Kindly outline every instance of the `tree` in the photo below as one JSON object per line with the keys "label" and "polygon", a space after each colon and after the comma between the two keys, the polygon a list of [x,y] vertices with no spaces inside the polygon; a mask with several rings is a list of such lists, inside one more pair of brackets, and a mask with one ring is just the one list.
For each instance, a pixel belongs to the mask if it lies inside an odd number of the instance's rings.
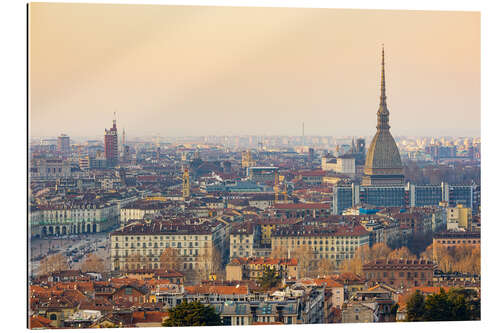
{"label": "tree", "polygon": [[184,300],[182,303],[174,307],[168,311],[168,319],[166,319],[162,325],[169,327],[192,326],[211,326],[222,325],[221,317],[217,314],[212,306],[206,306],[197,301],[188,303]]}
{"label": "tree", "polygon": [[126,266],[127,270],[130,270],[139,269],[142,267],[143,263],[143,256],[138,252],[134,252],[136,253],[133,253],[126,258]]}
{"label": "tree", "polygon": [[408,248],[406,247],[402,247],[400,248],[395,250],[388,254],[387,259],[400,260],[400,259],[405,260],[416,260],[416,256],[412,254]]}
{"label": "tree", "polygon": [[456,320],[452,318],[452,309],[446,293],[442,287],[439,294],[434,294],[426,296],[425,305],[425,310],[423,315],[422,320],[427,321],[441,321]]}
{"label": "tree", "polygon": [[333,274],[335,270],[335,266],[333,262],[332,261],[325,258],[324,258],[320,260],[317,267],[317,275],[322,276]]}
{"label": "tree", "polygon": [[104,260],[100,257],[93,253],[89,253],[86,257],[83,263],[82,264],[81,270],[84,272],[101,272],[101,273],[105,271],[105,267]]}
{"label": "tree", "polygon": [[432,294],[425,297],[421,295],[419,291],[412,295],[407,303],[408,315],[408,321],[455,321],[480,320],[480,301],[475,291],[461,288],[457,289],[451,289],[446,293],[442,287],[438,294]]}
{"label": "tree", "polygon": [[265,266],[263,272],[263,273],[259,280],[259,283],[262,288],[266,290],[272,288],[276,286],[280,283],[281,277],[280,279],[280,274],[273,268],[268,267],[270,266]]}
{"label": "tree", "polygon": [[391,252],[391,249],[384,243],[379,242],[379,243],[374,244],[371,248],[369,253],[371,257],[367,260],[370,261],[380,259],[386,259]]}
{"label": "tree", "polygon": [[304,245],[298,247],[293,253],[293,257],[297,258],[298,262],[298,273],[300,278],[305,277],[314,277],[315,260],[313,251],[310,246],[304,244]]}
{"label": "tree", "polygon": [[223,276],[222,267],[222,257],[221,253],[219,249],[215,247],[214,248],[204,247],[201,253],[198,257],[198,262],[195,268],[195,272],[194,273],[198,279],[200,281],[209,279],[210,275],[214,274],[217,276]]}
{"label": "tree", "polygon": [[345,260],[342,262],[341,269],[342,272],[345,273],[352,272],[350,273],[358,274],[362,273],[362,267],[363,263],[362,259],[358,256],[355,256],[355,257],[349,260]]}
{"label": "tree", "polygon": [[388,255],[391,253],[391,250],[386,244],[378,242],[371,247],[368,245],[359,246],[353,258],[342,262],[341,270],[344,272],[351,272],[357,274],[362,274],[362,265],[369,262],[379,259],[386,260]]}
{"label": "tree", "polygon": [[285,258],[287,258],[288,254],[288,248],[287,248],[283,246],[276,246],[278,247],[273,247],[272,251],[270,255],[270,258],[280,259]]}
{"label": "tree", "polygon": [[212,272],[210,273],[214,273],[218,276],[224,276],[225,272],[225,270],[223,266],[223,257],[221,252],[218,247],[214,247],[212,251]]}
{"label": "tree", "polygon": [[439,269],[444,272],[457,272],[479,274],[481,269],[480,251],[480,247],[471,247],[463,245],[452,247],[447,247],[441,244],[437,243],[428,246],[420,255],[421,258],[434,261],[437,263]]}
{"label": "tree", "polygon": [[181,271],[182,259],[180,252],[177,248],[169,247],[164,250],[161,255],[159,259],[160,263],[160,268],[163,269],[168,269],[177,271]]}
{"label": "tree", "polygon": [[41,275],[48,274],[69,269],[69,266],[66,257],[61,253],[60,253],[48,256],[41,260],[40,264],[39,273]]}
{"label": "tree", "polygon": [[420,290],[417,290],[410,298],[407,303],[407,320],[410,321],[422,321],[425,311],[425,297],[421,294]]}
{"label": "tree", "polygon": [[433,244],[431,244],[420,254],[420,258],[423,259],[430,261],[435,261],[433,251]]}

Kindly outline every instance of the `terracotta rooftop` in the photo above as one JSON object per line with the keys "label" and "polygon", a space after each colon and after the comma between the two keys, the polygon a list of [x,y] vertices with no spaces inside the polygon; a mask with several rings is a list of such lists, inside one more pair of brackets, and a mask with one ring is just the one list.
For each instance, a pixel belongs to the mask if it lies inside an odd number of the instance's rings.
{"label": "terracotta rooftop", "polygon": [[37,316],[34,316],[30,317],[30,323],[29,327],[30,329],[45,328],[53,328],[51,324],[51,320],[48,319],[44,317],[36,315]]}
{"label": "terracotta rooftop", "polygon": [[248,287],[245,285],[230,286],[210,285],[197,285],[195,286],[186,286],[184,287],[187,294],[208,294],[229,295],[248,295]]}
{"label": "terracotta rooftop", "polygon": [[160,323],[164,320],[162,319],[169,316],[167,312],[154,311],[136,311],[132,313],[133,323],[147,323],[145,322],[154,323]]}
{"label": "terracotta rooftop", "polygon": [[278,203],[274,205],[275,210],[276,209],[290,210],[309,209],[330,209],[331,205],[327,203],[326,204],[320,203]]}

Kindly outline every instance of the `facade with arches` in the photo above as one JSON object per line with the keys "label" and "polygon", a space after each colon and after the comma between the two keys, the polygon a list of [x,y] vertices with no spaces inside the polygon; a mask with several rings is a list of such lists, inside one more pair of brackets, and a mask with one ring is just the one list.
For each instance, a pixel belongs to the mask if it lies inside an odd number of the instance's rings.
{"label": "facade with arches", "polygon": [[109,229],[118,224],[119,216],[119,206],[115,203],[87,203],[89,204],[69,205],[62,205],[64,204],[50,206],[34,207],[30,207],[29,221],[31,237],[41,237],[98,233]]}

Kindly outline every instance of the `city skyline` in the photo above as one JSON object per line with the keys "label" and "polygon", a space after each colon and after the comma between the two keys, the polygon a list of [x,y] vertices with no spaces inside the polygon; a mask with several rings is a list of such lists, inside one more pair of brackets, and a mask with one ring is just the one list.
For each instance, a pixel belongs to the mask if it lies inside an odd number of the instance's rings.
{"label": "city skyline", "polygon": [[[480,136],[479,85],[479,12],[445,12],[313,9],[154,6],[132,5],[34,4],[30,6],[31,28],[31,109],[31,136],[55,136],[62,132],[72,136],[102,136],[116,110],[120,130],[126,128],[127,135],[196,136],[229,135],[301,136],[302,122],[306,123],[306,136],[373,136],[379,88],[380,48],[385,43],[388,103],[394,136]],[[324,34],[335,27],[350,34]],[[259,26],[249,24],[259,15]]]}

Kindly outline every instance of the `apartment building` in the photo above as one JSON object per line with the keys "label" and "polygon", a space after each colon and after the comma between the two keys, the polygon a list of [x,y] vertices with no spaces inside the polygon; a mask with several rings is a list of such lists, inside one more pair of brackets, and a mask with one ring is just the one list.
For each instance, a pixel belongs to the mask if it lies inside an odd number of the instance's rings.
{"label": "apartment building", "polygon": [[225,223],[214,220],[174,221],[154,220],[156,221],[130,224],[110,234],[111,240],[111,247],[110,251],[112,270],[125,271],[133,269],[155,269],[160,268],[160,256],[167,248],[173,248],[180,270],[213,269],[221,264],[227,244],[227,232]]}
{"label": "apartment building", "polygon": [[358,247],[369,244],[370,234],[367,230],[360,225],[319,226],[299,224],[290,226],[282,226],[277,228],[272,235],[272,249],[278,251],[281,249],[287,249],[291,252],[301,249],[305,249],[311,253],[311,260],[317,262],[322,259],[330,259],[338,268],[344,260],[353,258]]}

